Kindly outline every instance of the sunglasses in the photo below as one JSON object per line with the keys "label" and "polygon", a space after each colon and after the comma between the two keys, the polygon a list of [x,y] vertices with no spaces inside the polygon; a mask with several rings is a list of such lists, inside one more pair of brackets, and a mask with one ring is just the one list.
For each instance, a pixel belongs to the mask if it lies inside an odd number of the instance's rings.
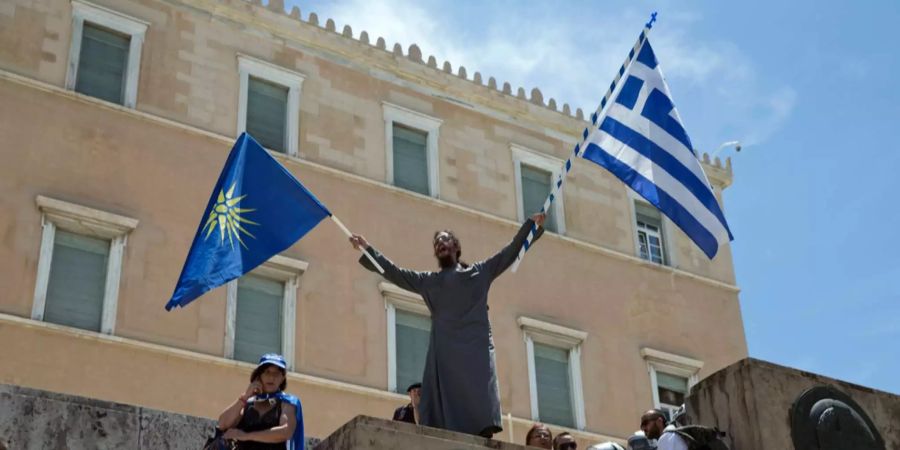
{"label": "sunglasses", "polygon": [[576,450],[577,448],[577,443],[572,442],[570,443],[566,443],[562,444],[559,446],[559,450]]}

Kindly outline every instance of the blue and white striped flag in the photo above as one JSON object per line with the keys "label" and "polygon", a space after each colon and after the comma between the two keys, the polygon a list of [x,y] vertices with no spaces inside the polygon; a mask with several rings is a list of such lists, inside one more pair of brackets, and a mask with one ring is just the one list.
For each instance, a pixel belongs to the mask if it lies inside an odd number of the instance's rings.
{"label": "blue and white striped flag", "polygon": [[606,168],[668,217],[690,237],[711,260],[716,255],[720,246],[733,239],[726,221],[670,96],[669,90],[649,41],[645,40],[637,56],[628,66],[627,75],[602,116],[598,125],[590,128],[590,132],[583,141],[581,156]]}

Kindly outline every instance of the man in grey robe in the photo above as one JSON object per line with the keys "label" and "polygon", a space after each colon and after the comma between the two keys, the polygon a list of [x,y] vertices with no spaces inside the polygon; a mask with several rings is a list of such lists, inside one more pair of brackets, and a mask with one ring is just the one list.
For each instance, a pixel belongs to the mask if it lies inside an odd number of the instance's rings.
{"label": "man in grey robe", "polygon": [[[432,324],[423,378],[419,414],[422,425],[489,437],[502,430],[500,402],[493,345],[488,317],[487,295],[493,281],[513,263],[533,226],[538,228],[537,238],[542,234],[545,215],[538,213],[524,223],[512,241],[498,253],[483,261],[470,265],[460,262],[461,248],[458,240],[449,230],[436,233],[433,243],[440,270],[436,272],[421,272],[397,267],[387,258],[368,244],[363,236],[353,235],[350,240],[354,247],[365,249],[384,269],[384,278],[402,288],[421,295],[430,311]],[[377,271],[364,255],[359,262],[370,271]]]}

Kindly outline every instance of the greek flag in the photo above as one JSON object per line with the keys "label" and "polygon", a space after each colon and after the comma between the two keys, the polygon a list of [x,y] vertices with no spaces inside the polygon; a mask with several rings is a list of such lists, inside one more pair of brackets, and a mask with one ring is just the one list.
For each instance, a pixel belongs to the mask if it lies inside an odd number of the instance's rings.
{"label": "greek flag", "polygon": [[671,99],[670,93],[649,40],[645,40],[634,60],[628,66],[625,78],[596,127],[585,137],[581,156],[606,168],[668,217],[688,235],[711,260],[716,255],[720,246],[734,239],[694,149]]}

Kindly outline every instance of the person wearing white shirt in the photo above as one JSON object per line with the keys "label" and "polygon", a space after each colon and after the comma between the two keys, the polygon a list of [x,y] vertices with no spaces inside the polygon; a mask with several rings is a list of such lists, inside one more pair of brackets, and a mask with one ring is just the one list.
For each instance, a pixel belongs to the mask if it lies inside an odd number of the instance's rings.
{"label": "person wearing white shirt", "polygon": [[666,427],[658,441],[657,448],[659,450],[688,450],[689,448],[687,443],[682,436],[674,432],[675,425],[673,424]]}

